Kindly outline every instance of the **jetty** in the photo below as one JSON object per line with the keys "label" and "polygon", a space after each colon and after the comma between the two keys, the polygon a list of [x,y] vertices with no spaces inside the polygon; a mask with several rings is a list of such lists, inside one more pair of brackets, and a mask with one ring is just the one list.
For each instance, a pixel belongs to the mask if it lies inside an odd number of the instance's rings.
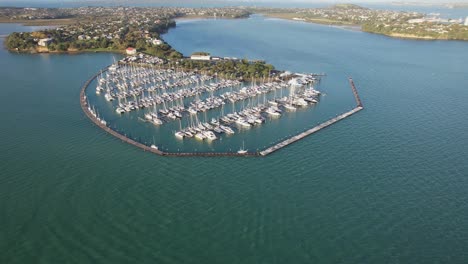
{"label": "jetty", "polygon": [[293,143],[302,139],[321,130],[334,124],[362,110],[363,110],[363,105],[356,88],[353,80],[349,77],[349,82],[355,98],[357,105],[356,107],[349,111],[328,120],[312,128],[294,136],[287,139],[275,145],[264,150],[259,152],[260,156],[265,156],[270,154]]}
{"label": "jetty", "polygon": [[363,107],[359,106],[347,112],[337,116],[306,131],[285,140],[265,150],[260,152],[260,156],[265,156],[270,154],[293,143],[321,130],[331,125],[352,115],[363,109]]}

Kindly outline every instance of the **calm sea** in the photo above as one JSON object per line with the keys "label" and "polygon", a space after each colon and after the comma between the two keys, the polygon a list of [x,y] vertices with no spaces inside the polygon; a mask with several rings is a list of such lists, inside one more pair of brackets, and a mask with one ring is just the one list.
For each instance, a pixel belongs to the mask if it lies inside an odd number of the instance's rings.
{"label": "calm sea", "polygon": [[[95,127],[82,113],[79,104],[79,90],[84,81],[102,67],[111,63],[114,55],[107,54],[57,55],[24,55],[0,50],[0,112],[2,116],[0,133],[0,263],[466,263],[468,243],[466,220],[468,216],[468,121],[466,117],[468,94],[468,42],[422,41],[403,40],[337,28],[254,16],[245,20],[200,20],[180,23],[163,38],[186,55],[202,49],[216,55],[264,59],[282,69],[304,72],[324,72],[328,74],[320,86],[330,91],[329,98],[348,98],[347,76],[353,77],[361,94],[366,110],[266,158],[164,158],[149,154],[123,143]],[[0,34],[31,28],[2,24]]]}

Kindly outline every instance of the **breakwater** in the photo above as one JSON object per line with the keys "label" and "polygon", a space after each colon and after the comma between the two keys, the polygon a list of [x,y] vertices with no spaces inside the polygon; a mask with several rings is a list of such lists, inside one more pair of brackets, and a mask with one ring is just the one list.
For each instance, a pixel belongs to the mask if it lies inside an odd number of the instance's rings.
{"label": "breakwater", "polygon": [[271,147],[264,150],[259,153],[261,156],[265,156],[270,154],[295,142],[303,138],[319,131],[331,125],[352,115],[363,109],[363,108],[364,107],[360,106],[349,111],[331,119],[312,128],[294,136],[283,141]]}
{"label": "breakwater", "polygon": [[302,139],[352,115],[362,110],[363,108],[362,102],[360,98],[352,78],[349,78],[349,82],[355,98],[357,106],[353,109],[335,117],[312,128],[289,138],[262,151],[256,152],[239,153],[235,152],[223,152],[225,153],[217,152],[165,152],[160,150],[155,146],[149,146],[134,140],[123,135],[109,127],[95,116],[91,111],[87,101],[86,92],[87,89],[94,80],[101,74],[107,71],[109,66],[108,66],[97,73],[87,80],[82,87],[80,93],[80,106],[87,117],[96,125],[108,133],[114,136],[124,142],[130,144],[143,150],[149,152],[163,156],[184,157],[202,156],[205,157],[220,157],[224,156],[241,157],[266,156]]}
{"label": "breakwater", "polygon": [[349,77],[349,82],[354,96],[356,101],[357,106],[351,110],[328,120],[310,129],[289,138],[275,145],[264,150],[259,152],[260,156],[265,156],[270,154],[289,145],[302,139],[323,129],[332,125],[362,110],[363,108],[362,102],[356,88],[353,80]]}

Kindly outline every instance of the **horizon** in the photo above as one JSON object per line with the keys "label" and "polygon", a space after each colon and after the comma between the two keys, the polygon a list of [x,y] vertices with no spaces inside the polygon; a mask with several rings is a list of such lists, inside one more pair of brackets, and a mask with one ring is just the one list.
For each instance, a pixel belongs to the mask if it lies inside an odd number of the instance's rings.
{"label": "horizon", "polygon": [[98,4],[102,3],[105,4],[114,3],[130,5],[135,4],[135,5],[144,4],[160,4],[181,5],[188,4],[190,5],[197,4],[201,5],[206,4],[226,4],[233,3],[233,5],[246,4],[259,4],[263,5],[268,4],[280,4],[284,5],[289,4],[308,4],[312,5],[317,4],[338,4],[342,3],[351,4],[378,4],[401,5],[422,5],[426,4],[435,5],[460,4],[468,4],[468,0],[447,1],[431,0],[387,1],[377,0],[361,0],[357,1],[349,0],[293,0],[289,1],[279,0],[181,0],[177,1],[163,0],[138,0],[134,1],[126,0],[13,0],[0,0],[0,6],[6,5],[11,6],[15,6],[16,3],[18,6],[27,4],[32,5],[36,4],[40,5],[53,4],[72,4],[81,5]]}

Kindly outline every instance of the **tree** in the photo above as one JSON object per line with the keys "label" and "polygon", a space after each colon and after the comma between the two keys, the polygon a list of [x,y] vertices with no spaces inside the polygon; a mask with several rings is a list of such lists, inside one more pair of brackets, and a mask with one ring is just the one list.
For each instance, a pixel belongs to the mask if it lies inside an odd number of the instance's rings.
{"label": "tree", "polygon": [[103,38],[99,43],[99,47],[102,48],[107,48],[109,44],[109,42],[107,38]]}
{"label": "tree", "polygon": [[171,59],[179,59],[183,57],[183,56],[180,52],[174,51],[170,53],[169,56]]}
{"label": "tree", "polygon": [[147,48],[147,44],[145,40],[141,39],[137,41],[136,44],[136,49],[139,50],[146,50]]}

